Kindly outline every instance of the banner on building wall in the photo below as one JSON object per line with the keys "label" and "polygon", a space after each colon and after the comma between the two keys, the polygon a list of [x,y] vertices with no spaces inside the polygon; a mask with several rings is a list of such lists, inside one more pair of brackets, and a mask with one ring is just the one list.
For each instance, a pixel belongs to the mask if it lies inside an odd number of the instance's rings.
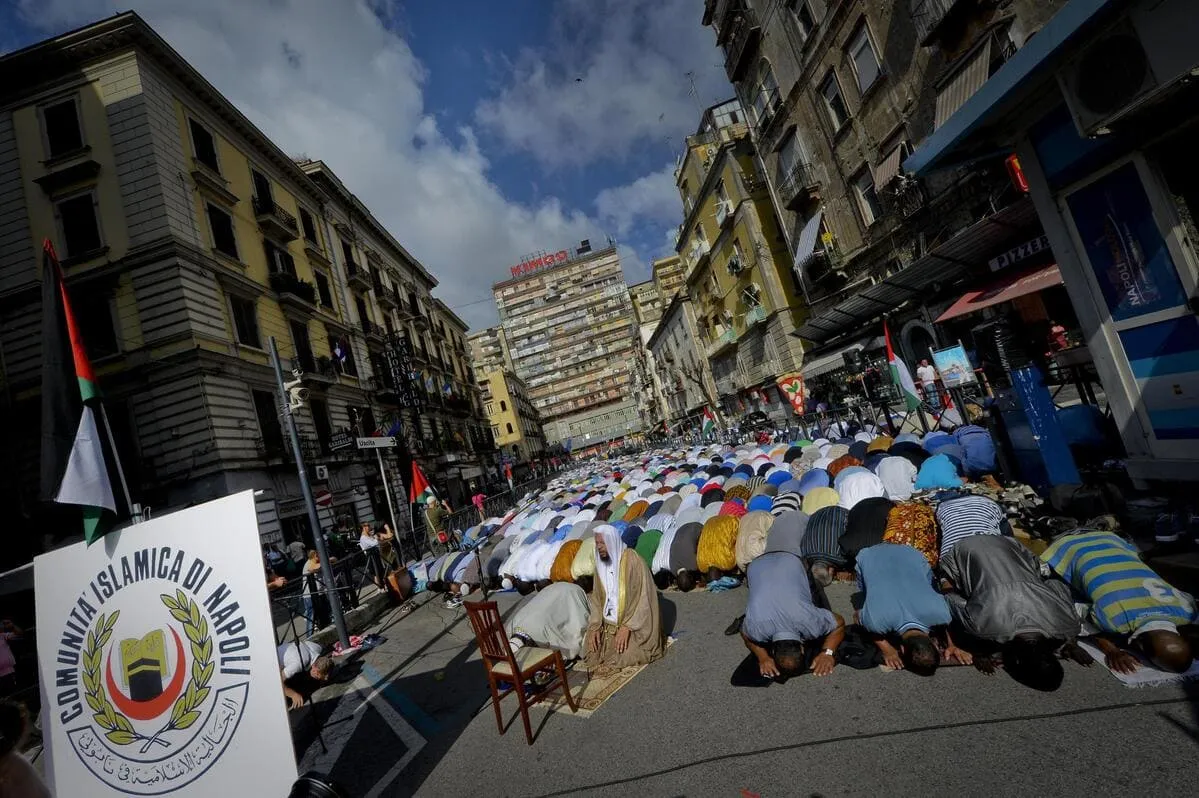
{"label": "banner on building wall", "polygon": [[38,557],[34,561],[37,632],[47,775],[55,794],[66,796],[136,796],[287,795],[297,776],[264,575],[253,495],[248,491],[142,523],[108,535],[101,545],[76,544]]}
{"label": "banner on building wall", "polygon": [[780,377],[776,381],[778,387],[790,403],[795,413],[800,415],[804,414],[806,401],[804,381],[802,374],[797,371]]}

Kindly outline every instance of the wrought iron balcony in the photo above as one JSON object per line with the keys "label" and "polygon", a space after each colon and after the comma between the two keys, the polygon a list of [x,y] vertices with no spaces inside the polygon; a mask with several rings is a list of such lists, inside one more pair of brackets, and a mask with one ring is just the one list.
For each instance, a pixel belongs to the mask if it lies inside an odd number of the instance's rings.
{"label": "wrought iron balcony", "polygon": [[299,237],[299,229],[297,219],[281,207],[272,199],[254,196],[252,202],[255,215],[260,227],[268,237],[289,242],[295,240]]}
{"label": "wrought iron balcony", "polygon": [[780,176],[778,187],[779,196],[780,200],[787,209],[797,211],[802,209],[819,197],[820,183],[813,168],[812,164],[799,162],[795,164],[786,174]]}
{"label": "wrought iron balcony", "polygon": [[317,292],[313,285],[293,275],[283,272],[275,272],[270,275],[269,282],[271,287],[279,296],[280,303],[296,305],[310,311],[317,302]]}
{"label": "wrought iron balcony", "polygon": [[364,291],[370,290],[372,287],[370,274],[364,269],[358,266],[357,263],[351,260],[346,260],[347,279],[350,285]]}
{"label": "wrought iron balcony", "polygon": [[707,347],[706,354],[708,358],[715,357],[736,342],[737,336],[734,329],[730,327],[719,336]]}

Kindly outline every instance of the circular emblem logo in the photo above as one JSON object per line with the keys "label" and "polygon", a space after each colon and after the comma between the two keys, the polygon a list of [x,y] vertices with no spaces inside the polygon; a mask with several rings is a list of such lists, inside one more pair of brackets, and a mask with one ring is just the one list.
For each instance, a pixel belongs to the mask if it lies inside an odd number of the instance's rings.
{"label": "circular emblem logo", "polygon": [[57,661],[56,675],[58,713],[76,754],[92,773],[115,789],[134,795],[156,795],[176,790],[202,776],[228,748],[244,711],[249,687],[249,643],[240,609],[227,585],[212,578],[212,569],[201,560],[164,547],[140,551],[106,567],[79,597],[64,626]]}

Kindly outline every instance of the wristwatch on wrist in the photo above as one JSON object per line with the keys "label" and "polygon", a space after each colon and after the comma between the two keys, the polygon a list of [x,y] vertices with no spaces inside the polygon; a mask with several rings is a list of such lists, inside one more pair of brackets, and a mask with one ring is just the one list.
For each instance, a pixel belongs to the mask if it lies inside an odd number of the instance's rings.
{"label": "wristwatch on wrist", "polygon": [[825,648],[821,653],[822,655],[835,656],[834,650],[829,648]]}

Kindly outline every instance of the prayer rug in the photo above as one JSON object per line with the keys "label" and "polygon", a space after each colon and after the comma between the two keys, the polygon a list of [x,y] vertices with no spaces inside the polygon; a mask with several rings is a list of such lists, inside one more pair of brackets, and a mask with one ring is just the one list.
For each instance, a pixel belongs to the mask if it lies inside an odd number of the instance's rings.
{"label": "prayer rug", "polygon": [[[561,693],[557,693],[540,704],[552,711],[580,717],[589,717],[604,703],[649,665],[629,667],[613,672],[608,675],[592,677],[583,667],[581,661],[573,669],[567,672],[568,682],[577,707],[577,713],[572,713]],[[667,650],[675,642],[675,637],[667,637],[665,646]]]}
{"label": "prayer rug", "polygon": [[1137,688],[1166,686],[1199,679],[1199,660],[1194,661],[1188,671],[1178,674],[1162,671],[1153,666],[1137,652],[1131,652],[1140,662],[1141,667],[1131,674],[1123,674],[1112,671],[1106,666],[1104,654],[1092,643],[1085,639],[1079,639],[1079,645],[1091,655],[1099,666],[1105,668],[1126,687]]}

